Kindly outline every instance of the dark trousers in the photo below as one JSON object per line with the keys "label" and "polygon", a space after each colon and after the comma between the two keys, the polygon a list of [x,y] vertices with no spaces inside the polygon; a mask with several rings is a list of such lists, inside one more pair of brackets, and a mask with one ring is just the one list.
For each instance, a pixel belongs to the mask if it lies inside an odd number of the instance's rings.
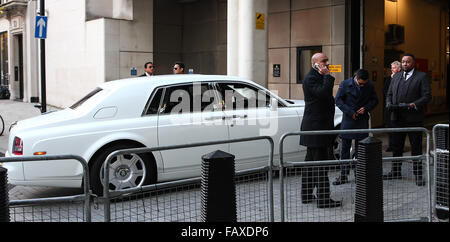
{"label": "dark trousers", "polygon": [[[393,138],[393,133],[388,133],[388,147],[391,148],[391,151],[393,146],[393,142],[394,136]],[[387,128],[395,128],[390,124],[389,125],[388,123]]]}
{"label": "dark trousers", "polygon": [[[340,155],[341,155],[341,159],[350,159],[351,157],[351,150],[352,140],[354,139],[350,139],[342,138],[341,150]],[[350,165],[348,164],[343,164],[345,165],[341,165],[341,176],[348,176],[350,171]],[[359,139],[355,139],[355,154],[359,153],[358,152],[358,142],[361,140]]]}
{"label": "dark trousers", "polygon": [[[318,200],[324,200],[330,198],[330,186],[329,182],[328,173],[329,168],[322,166],[310,166],[308,167],[302,168],[301,174],[302,178],[302,200],[312,200],[313,196],[313,192],[314,188],[317,188],[316,193]],[[328,148],[326,147],[313,148],[307,147],[307,152],[306,156],[305,161],[314,161],[327,160],[329,159],[328,152]]]}
{"label": "dark trousers", "polygon": [[[393,157],[399,157],[403,156],[403,152],[406,136],[407,134],[411,145],[411,155],[414,156],[422,155],[422,132],[402,132],[400,133],[392,133],[393,139],[392,145],[393,153]],[[397,128],[414,127],[423,127],[423,122],[416,122],[412,123],[408,122],[395,121],[397,122],[393,122],[393,126]],[[414,175],[421,177],[423,173],[422,160],[413,161],[413,169]],[[394,161],[392,164],[392,173],[396,175],[401,174],[401,165],[402,165],[401,161]]]}

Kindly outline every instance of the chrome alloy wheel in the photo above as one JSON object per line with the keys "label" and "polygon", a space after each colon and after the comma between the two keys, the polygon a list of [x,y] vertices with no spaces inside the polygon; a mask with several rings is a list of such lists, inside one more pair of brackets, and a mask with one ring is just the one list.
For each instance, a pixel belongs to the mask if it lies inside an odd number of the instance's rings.
{"label": "chrome alloy wheel", "polygon": [[[129,188],[138,187],[143,185],[147,174],[145,164],[141,157],[136,154],[125,154],[123,155],[119,155],[112,159],[109,168],[109,190],[115,191]],[[103,186],[104,186],[104,166],[103,164],[100,170],[100,179]]]}

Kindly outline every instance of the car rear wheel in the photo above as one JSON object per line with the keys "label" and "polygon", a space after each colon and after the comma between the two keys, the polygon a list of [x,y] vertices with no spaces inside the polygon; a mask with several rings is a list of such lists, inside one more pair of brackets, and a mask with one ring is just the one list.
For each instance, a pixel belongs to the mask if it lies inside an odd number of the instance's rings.
{"label": "car rear wheel", "polygon": [[[123,154],[115,157],[111,160],[109,168],[109,180],[107,185],[111,191],[115,191],[142,186],[154,183],[156,182],[156,171],[154,163],[149,154]],[[93,164],[90,173],[90,178],[93,192],[98,195],[103,195],[104,179],[104,166],[107,156],[115,151],[123,149],[132,148],[125,145],[114,145],[105,149],[93,160]]]}

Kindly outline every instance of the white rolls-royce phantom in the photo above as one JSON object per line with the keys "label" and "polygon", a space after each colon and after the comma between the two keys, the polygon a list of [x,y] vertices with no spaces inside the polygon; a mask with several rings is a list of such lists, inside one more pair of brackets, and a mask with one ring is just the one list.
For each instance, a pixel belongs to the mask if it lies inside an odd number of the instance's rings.
{"label": "white rolls-royce phantom", "polygon": [[[90,169],[90,182],[94,193],[101,193],[103,186],[103,164],[107,156],[114,151],[127,148],[148,147],[156,147],[262,136],[271,136],[275,143],[274,162],[279,161],[278,145],[281,136],[286,133],[299,131],[304,109],[304,102],[300,100],[284,100],[272,92],[254,82],[237,77],[214,75],[163,75],[125,79],[103,83],[71,107],[17,122],[10,132],[9,147],[4,156],[9,157],[44,155],[79,155],[87,161]],[[235,155],[237,170],[263,166],[268,163],[269,143],[264,140],[249,142],[227,144],[156,152],[145,154],[120,155],[111,161],[109,186],[111,191],[165,181],[200,176],[201,156],[218,149]],[[73,187],[81,187],[83,173],[82,166],[76,161],[64,160],[3,163],[8,170],[8,176],[10,183],[18,185]],[[305,147],[299,146],[299,135],[286,138],[284,149],[286,160],[300,160]],[[337,128],[342,118],[342,112],[336,108],[334,124]]]}

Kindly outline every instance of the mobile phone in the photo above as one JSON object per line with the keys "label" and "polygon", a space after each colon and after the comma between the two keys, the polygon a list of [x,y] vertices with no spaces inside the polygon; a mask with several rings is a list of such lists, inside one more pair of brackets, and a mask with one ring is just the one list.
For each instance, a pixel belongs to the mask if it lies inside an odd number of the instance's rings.
{"label": "mobile phone", "polygon": [[314,66],[314,70],[315,68],[318,72],[319,70],[319,63],[315,63]]}

